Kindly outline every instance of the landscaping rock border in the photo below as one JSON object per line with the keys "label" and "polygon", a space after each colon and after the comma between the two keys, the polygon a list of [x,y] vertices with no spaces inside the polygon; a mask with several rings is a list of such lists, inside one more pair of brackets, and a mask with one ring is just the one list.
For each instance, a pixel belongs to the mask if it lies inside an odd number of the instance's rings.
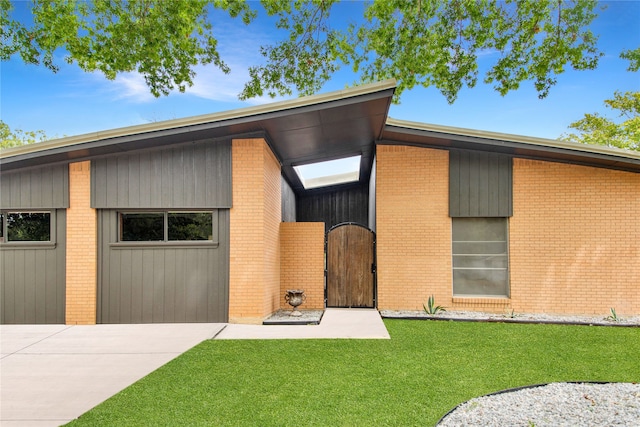
{"label": "landscaping rock border", "polygon": [[550,314],[524,313],[512,313],[508,312],[503,314],[495,313],[464,311],[442,311],[434,315],[429,315],[425,311],[415,310],[381,310],[380,313],[383,318],[396,319],[431,320],[441,320],[475,322],[525,323],[542,324],[557,324],[602,326],[627,327],[640,327],[640,315],[632,316],[620,316],[617,321],[609,319],[605,316],[554,315]]}
{"label": "landscaping rock border", "polygon": [[635,426],[640,418],[640,384],[632,383],[565,382],[561,383],[540,384],[505,390],[472,399],[457,406],[442,417],[435,426],[441,427],[466,426],[586,426]]}

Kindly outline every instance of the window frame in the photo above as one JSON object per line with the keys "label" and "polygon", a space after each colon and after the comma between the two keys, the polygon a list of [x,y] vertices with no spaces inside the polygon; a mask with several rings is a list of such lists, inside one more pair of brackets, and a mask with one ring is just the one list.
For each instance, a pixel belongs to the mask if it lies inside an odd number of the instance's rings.
{"label": "window frame", "polygon": [[[56,209],[0,209],[0,215],[2,215],[1,227],[2,227],[0,239],[0,247],[7,248],[29,248],[33,249],[38,248],[55,248],[57,241],[56,231],[57,229],[57,222]],[[49,214],[49,240],[44,241],[30,241],[24,240],[14,241],[8,240],[8,226],[7,215],[12,214],[37,214],[39,213]]]}
{"label": "window frame", "polygon": [[[116,211],[116,233],[114,243],[109,244],[112,248],[155,247],[190,248],[201,247],[214,248],[219,246],[219,209],[124,209]],[[168,218],[170,214],[192,214],[195,213],[207,213],[211,215],[211,222],[212,226],[211,233],[211,239],[205,240],[169,240],[169,222]],[[122,240],[123,229],[122,214],[157,214],[159,213],[163,214],[163,240],[136,241],[134,240]]]}
{"label": "window frame", "polygon": [[[466,298],[511,298],[510,292],[511,290],[510,283],[510,248],[509,217],[453,217],[451,226],[452,246],[452,296]],[[459,241],[454,240],[454,222],[461,220],[468,220],[471,219],[483,219],[487,220],[496,219],[503,219],[505,240],[500,242],[504,242],[505,246],[505,254],[480,253],[476,254],[457,254],[454,249],[456,243],[465,242],[499,242],[496,240],[491,240],[483,241],[479,240]],[[463,293],[456,293],[455,270],[470,270],[472,269],[477,270],[504,270],[506,278],[505,289],[505,294]],[[492,267],[488,266],[484,268],[478,267],[456,267],[456,256],[482,256],[486,257],[495,255],[505,256],[505,267]]]}

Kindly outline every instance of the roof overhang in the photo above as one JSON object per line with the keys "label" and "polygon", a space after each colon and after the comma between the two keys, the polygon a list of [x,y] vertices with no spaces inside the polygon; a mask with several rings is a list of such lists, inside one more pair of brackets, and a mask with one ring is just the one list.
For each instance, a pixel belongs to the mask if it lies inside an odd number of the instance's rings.
{"label": "roof overhang", "polygon": [[395,145],[409,145],[445,149],[455,149],[489,151],[507,154],[523,158],[569,163],[636,172],[640,172],[640,152],[602,146],[500,133],[443,126],[398,120],[389,118],[386,123],[381,140],[377,143]]}
{"label": "roof overhang", "polygon": [[381,137],[396,84],[394,79],[344,90],[225,112],[135,126],[65,138],[0,151],[0,168],[7,170],[60,162],[77,161],[134,150],[145,149],[208,139],[252,137],[265,137],[283,167],[283,172],[295,191],[302,191],[303,187],[292,166],[357,155],[362,155],[360,179],[363,184],[368,179],[372,165],[375,141]]}

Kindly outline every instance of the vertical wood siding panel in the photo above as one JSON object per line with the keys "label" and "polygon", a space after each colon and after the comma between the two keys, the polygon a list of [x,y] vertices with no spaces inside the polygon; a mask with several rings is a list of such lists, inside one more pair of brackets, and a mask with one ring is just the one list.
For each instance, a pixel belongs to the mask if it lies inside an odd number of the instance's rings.
{"label": "vertical wood siding panel", "polygon": [[0,174],[0,207],[6,209],[40,209],[63,208],[68,207],[68,164],[50,166]]}
{"label": "vertical wood siding panel", "polygon": [[164,288],[165,284],[164,275],[164,266],[165,262],[164,255],[164,251],[160,250],[149,250],[152,252],[153,264],[153,295],[152,322],[157,323],[162,323],[164,320],[163,316],[164,300]]}
{"label": "vertical wood siding panel", "polygon": [[44,324],[46,320],[46,286],[47,262],[49,255],[53,255],[55,250],[46,250],[36,251],[34,250],[32,267],[34,271],[33,292],[34,292],[33,299],[33,317],[36,324]]}
{"label": "vertical wood siding panel", "polygon": [[177,250],[173,249],[167,249],[162,251],[164,254],[164,275],[165,284],[164,282],[163,310],[163,322],[176,323],[176,318],[175,314],[176,312],[175,302],[176,294],[176,288],[177,284],[175,275],[176,265]]}
{"label": "vertical wood siding panel", "polygon": [[2,300],[0,309],[2,313],[1,323],[12,324],[41,324],[64,323],[64,300],[65,278],[64,271],[66,246],[65,245],[66,217],[64,209],[57,209],[56,231],[58,242],[54,248],[4,248],[0,253],[2,269],[0,275]]}
{"label": "vertical wood siding panel", "polygon": [[124,207],[128,206],[129,201],[129,197],[128,192],[129,188],[128,184],[129,178],[129,164],[132,157],[124,157],[122,156],[117,158],[117,175],[116,179],[117,185],[117,197],[115,207]]}
{"label": "vertical wood siding panel", "polygon": [[0,174],[0,208],[6,208],[10,207],[11,195],[11,174]]}
{"label": "vertical wood siding panel", "polygon": [[118,171],[117,167],[118,163],[117,158],[107,158],[106,163],[107,173],[105,185],[106,193],[106,206],[100,206],[103,207],[118,207],[117,203],[118,199],[118,193],[117,189],[118,181],[117,174],[118,176]]}
{"label": "vertical wood siding panel", "polygon": [[[30,206],[41,205],[45,202],[47,206],[53,206],[51,190],[47,191],[43,187],[42,177],[42,169],[34,169],[29,175],[30,187],[27,191],[24,196],[27,199]],[[48,185],[52,185],[49,182]]]}
{"label": "vertical wood siding panel", "polygon": [[461,215],[468,216],[470,215],[469,195],[470,187],[469,183],[470,179],[469,162],[469,153],[461,153],[460,158],[460,182],[461,184],[459,188],[460,207],[460,211]]}
{"label": "vertical wood siding panel", "polygon": [[[101,273],[101,298],[100,305],[105,314],[101,319],[103,323],[140,322],[144,323],[161,322],[224,322],[228,320],[228,271],[229,267],[228,234],[229,220],[228,209],[218,210],[214,216],[214,224],[218,224],[219,247],[215,248],[169,248],[155,247],[115,249],[104,242],[101,266],[103,273],[105,264],[109,264],[109,276],[118,275],[116,279]],[[115,210],[109,211],[115,225]],[[103,223],[101,229],[107,228]]]}
{"label": "vertical wood siding panel", "polygon": [[139,179],[138,202],[139,206],[150,206],[150,199],[151,201],[153,173],[152,164],[150,153],[146,152],[140,154],[139,173],[138,172]]}
{"label": "vertical wood siding panel", "polygon": [[198,185],[200,174],[203,173],[195,168],[194,156],[199,148],[195,146],[188,150],[183,150],[183,155],[182,159],[183,163],[183,187],[182,191],[183,195],[183,206],[186,208],[192,208],[197,207],[197,203],[195,197],[196,186]]}
{"label": "vertical wood siding panel", "polygon": [[2,291],[2,323],[5,324],[15,323],[15,310],[16,290],[15,292],[16,282],[15,278],[17,268],[15,256],[17,251],[8,251],[0,251],[0,255],[2,258],[2,269],[1,276],[3,280],[1,285]]}
{"label": "vertical wood siding panel", "polygon": [[8,207],[24,206],[21,197],[21,180],[24,174],[16,174],[11,177],[13,178],[10,182],[11,187],[9,192],[10,196],[10,202]]}
{"label": "vertical wood siding panel", "polygon": [[480,164],[478,168],[478,216],[490,216],[489,190],[491,186],[490,173],[491,175],[490,160],[490,156],[486,153],[482,153],[480,160]]}
{"label": "vertical wood siding panel", "polygon": [[504,217],[512,215],[512,160],[509,156],[491,153],[481,153],[452,150],[450,154],[449,197],[449,211],[451,217]]}
{"label": "vertical wood siding panel", "polygon": [[163,169],[162,156],[155,152],[151,159],[151,168],[150,172],[151,186],[151,190],[149,196],[149,202],[147,206],[139,206],[142,207],[158,207],[162,206],[162,202],[161,198],[162,192],[162,183]]}
{"label": "vertical wood siding panel", "polygon": [[460,184],[460,152],[456,151],[451,151],[449,154],[450,163],[449,172],[450,175],[449,180],[449,203],[450,215],[453,216],[459,215],[460,211],[460,190],[459,192]]}
{"label": "vertical wood siding panel", "polygon": [[196,179],[194,184],[193,201],[194,205],[205,206],[207,201],[207,187],[208,185],[206,176],[207,172],[206,153],[207,155],[206,145],[201,144],[196,146],[197,150],[193,160],[193,167],[196,174],[195,177]]}
{"label": "vertical wood siding panel", "polygon": [[120,263],[118,270],[119,270],[120,282],[118,300],[115,301],[118,306],[119,310],[118,318],[121,323],[132,323],[132,293],[133,287],[132,278],[133,274],[132,273],[133,267],[132,263],[133,259],[133,250],[128,249],[126,250],[118,250]]}
{"label": "vertical wood siding panel", "polygon": [[176,257],[172,272],[173,276],[173,281],[175,289],[174,304],[174,314],[176,322],[187,322],[187,313],[186,292],[186,254],[182,251],[176,251]]}
{"label": "vertical wood siding panel", "polygon": [[94,161],[96,173],[92,177],[92,188],[95,193],[92,198],[96,208],[211,208],[222,207],[227,208],[231,206],[231,146],[229,141],[218,142],[206,141],[198,143],[136,154],[127,154]]}
{"label": "vertical wood siding panel", "polygon": [[67,227],[66,210],[62,209],[58,209],[56,215],[58,228],[57,233],[56,258],[55,275],[56,279],[55,284],[55,290],[57,297],[55,300],[55,310],[49,310],[52,319],[52,323],[65,323],[66,297],[66,237]]}
{"label": "vertical wood siding panel", "polygon": [[281,201],[281,214],[283,222],[296,222],[296,196],[294,192],[284,177],[281,177],[281,192],[282,196]]}
{"label": "vertical wood siding panel", "polygon": [[190,171],[185,170],[184,157],[184,149],[182,148],[176,148],[171,152],[173,179],[168,180],[168,184],[171,188],[172,198],[171,206],[176,207],[187,207],[185,203],[185,175],[194,173]]}
{"label": "vertical wood siding panel", "polygon": [[128,169],[126,173],[127,177],[127,186],[126,190],[127,194],[126,202],[126,206],[136,205],[140,203],[140,195],[142,184],[142,179],[141,174],[142,170],[141,163],[141,156],[138,154],[132,154],[129,158],[128,165]]}
{"label": "vertical wood siding panel", "polygon": [[488,216],[497,216],[500,211],[499,207],[500,197],[500,182],[499,178],[500,166],[500,159],[494,156],[489,156],[489,175],[488,200]]}
{"label": "vertical wood siding panel", "polygon": [[151,323],[153,320],[154,287],[154,267],[153,260],[154,260],[152,251],[148,250],[144,250],[142,253],[143,257],[143,262],[141,266],[143,273],[143,280],[142,323]]}
{"label": "vertical wood siding panel", "polygon": [[469,158],[469,216],[480,216],[480,205],[481,201],[479,197],[479,183],[481,160],[481,153],[470,153]]}
{"label": "vertical wood siding panel", "polygon": [[107,205],[107,194],[104,190],[107,178],[106,163],[102,158],[91,162],[91,207],[94,208]]}
{"label": "vertical wood siding panel", "polygon": [[133,266],[131,273],[131,281],[130,285],[131,291],[131,319],[133,323],[143,323],[143,272],[140,267],[143,261],[143,253],[139,250],[132,250],[131,253],[132,266]]}

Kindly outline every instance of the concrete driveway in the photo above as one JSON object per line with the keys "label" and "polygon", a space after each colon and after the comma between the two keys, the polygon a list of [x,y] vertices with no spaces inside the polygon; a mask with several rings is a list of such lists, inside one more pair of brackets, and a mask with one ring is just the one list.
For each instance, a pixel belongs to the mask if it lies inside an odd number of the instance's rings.
{"label": "concrete driveway", "polygon": [[72,420],[204,340],[215,336],[226,324],[144,324],[140,325],[104,325],[82,326],[54,325],[0,325],[0,423],[3,427],[26,426],[40,427],[61,425]]}

